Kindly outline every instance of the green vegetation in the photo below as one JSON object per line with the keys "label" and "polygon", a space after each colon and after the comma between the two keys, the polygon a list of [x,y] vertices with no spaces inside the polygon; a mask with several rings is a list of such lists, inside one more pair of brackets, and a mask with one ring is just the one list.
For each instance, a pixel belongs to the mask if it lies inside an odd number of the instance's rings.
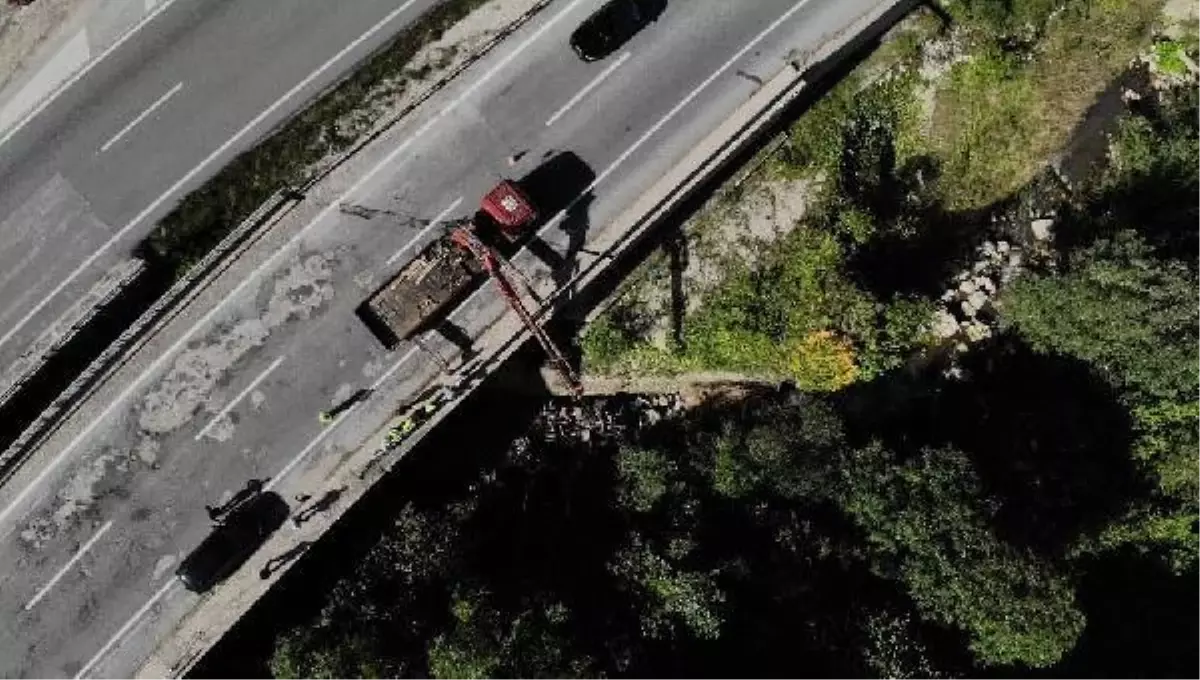
{"label": "green vegetation", "polygon": [[1020,57],[996,51],[989,51],[953,68],[948,82],[938,99],[937,144],[946,160],[943,189],[950,208],[972,208],[983,207],[1012,191],[1031,177],[1034,158],[1029,155],[1030,142],[1039,136],[1039,122],[1033,115],[1038,96],[1029,76],[1020,68]]}
{"label": "green vegetation", "polygon": [[[1062,213],[1053,256],[1005,291],[999,309],[1002,334],[963,356],[965,379],[891,370],[825,394],[767,395],[732,403],[716,402],[645,431],[636,441],[574,445],[533,440],[448,496],[421,493],[352,573],[339,580],[320,613],[279,638],[270,667],[280,677],[365,675],[500,676],[828,676],[930,677],[991,674],[1190,676],[1197,673],[1197,363],[1197,95],[1185,89],[1119,125],[1111,162]],[[860,243],[851,232],[811,232],[788,241],[790,257],[827,258],[875,243],[878,229]],[[782,306],[725,322],[727,329],[771,317],[786,334],[792,308]],[[731,288],[725,310],[750,309],[758,293]],[[924,312],[894,302],[895,326],[905,329]],[[853,209],[890,231],[903,220],[877,221],[887,203]],[[795,299],[820,301],[830,290],[815,278]],[[837,279],[859,285],[862,274],[844,262]]]}
{"label": "green vegetation", "polygon": [[1177,77],[1186,76],[1188,71],[1185,59],[1186,55],[1183,46],[1179,43],[1169,40],[1165,40],[1156,43],[1154,53],[1155,64],[1164,72]]}
{"label": "green vegetation", "polygon": [[1156,0],[1050,2],[1033,0],[1013,3],[973,2],[957,3],[972,48],[972,59],[954,66],[946,82],[939,88],[933,120],[934,146],[944,163],[942,199],[949,210],[983,208],[1009,195],[1032,179],[1051,153],[1060,148],[1098,94],[1127,66],[1130,59],[1147,41],[1149,29],[1162,4]]}
{"label": "green vegetation", "polygon": [[[805,221],[755,261],[734,260],[726,267],[724,284],[709,292],[684,322],[684,342],[667,348],[649,341],[638,295],[634,291],[584,337],[585,364],[591,371],[616,373],[736,370],[793,378],[805,389],[834,390],[854,380],[868,380],[904,362],[928,340],[912,315],[932,307],[921,299],[962,253],[953,249],[962,239],[952,230],[974,229],[975,216],[993,210],[1029,183],[1051,154],[1062,147],[1096,97],[1149,41],[1149,28],[1161,4],[1155,0],[1062,3],[1038,0],[1001,3],[985,0],[952,4],[956,26],[950,43],[962,51],[961,59],[950,61],[943,74],[925,82],[917,73],[916,41],[936,38],[923,20],[836,86],[795,123],[770,167],[777,177],[814,177],[820,186]],[[886,282],[859,275],[864,268],[880,272],[889,266],[907,269]],[[844,350],[810,339],[815,332]],[[898,264],[883,261],[889,257],[918,261]]]}
{"label": "green vegetation", "polygon": [[448,0],[427,11],[361,67],[249,151],[238,156],[205,184],[185,197],[179,205],[161,221],[141,245],[142,255],[152,264],[180,277],[275,192],[304,184],[318,171],[317,162],[352,145],[371,130],[376,114],[371,105],[389,99],[408,88],[409,80],[419,80],[423,75],[406,70],[418,51],[487,0]]}
{"label": "green vegetation", "polygon": [[1197,397],[1200,373],[1195,351],[1200,338],[1197,319],[1197,221],[1196,186],[1200,187],[1196,91],[1190,87],[1165,97],[1152,117],[1136,116],[1123,120],[1113,147],[1114,162],[1091,189],[1091,203],[1068,224],[1058,270],[1022,280],[1005,296],[1005,316],[1031,346],[1042,352],[1071,357],[1087,363],[1114,389],[1130,417],[1133,437],[1130,453],[1143,474],[1154,483],[1154,492],[1126,511],[1125,519],[1102,529],[1088,547],[1112,549],[1128,545],[1164,555],[1176,571],[1188,568],[1197,558],[1196,534],[1198,485],[1196,467],[1200,413]]}
{"label": "green vegetation", "polygon": [[[426,675],[437,677],[1196,676],[1200,383],[1198,98],[1195,86],[1147,95],[1115,124],[1109,158],[1070,193],[1035,170],[1139,45],[1148,49],[1149,2],[972,1],[953,4],[972,58],[950,66],[937,84],[867,63],[796,122],[769,170],[776,176],[814,178],[818,200],[801,225],[751,258],[733,258],[667,348],[651,344],[650,288],[630,287],[583,339],[589,369],[641,372],[723,369],[790,379],[797,389],[715,400],[615,441],[596,437],[582,442],[532,435],[496,459],[480,454],[457,483],[446,483],[444,465],[472,454],[477,421],[430,457],[429,469],[407,472],[414,492],[396,521],[326,596],[320,609],[277,637],[270,668],[277,676]],[[983,238],[1012,240],[1031,254],[1020,276],[1001,287],[989,312],[993,336],[950,352],[930,339],[927,324],[938,297]],[[1055,214],[1052,241],[1030,242],[1029,216]],[[936,93],[933,119],[921,117],[923,91]],[[666,258],[651,262],[653,278],[667,278]],[[911,45],[888,53],[911,66]]]}
{"label": "green vegetation", "polygon": [[723,284],[704,299],[700,309],[686,320],[681,345],[665,351],[637,339],[638,315],[629,309],[637,300],[624,300],[584,336],[586,364],[594,370],[672,372],[695,370],[721,370],[790,378],[805,390],[830,391],[893,368],[922,343],[931,305],[907,294],[880,296],[854,280],[850,257],[878,238],[906,231],[908,216],[898,216],[888,198],[897,183],[912,183],[917,166],[915,82],[910,78],[888,78],[862,89],[853,77],[820,101],[791,131],[779,171],[786,173],[814,173],[833,177],[823,182],[824,201],[811,222],[825,228],[794,230],[754,261],[736,260],[729,264]]}

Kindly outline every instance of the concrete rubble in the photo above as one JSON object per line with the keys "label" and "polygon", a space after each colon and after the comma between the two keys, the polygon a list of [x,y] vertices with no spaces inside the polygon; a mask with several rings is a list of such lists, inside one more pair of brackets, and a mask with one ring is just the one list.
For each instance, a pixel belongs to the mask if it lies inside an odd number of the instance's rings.
{"label": "concrete rubble", "polygon": [[551,401],[538,416],[528,434],[514,445],[520,450],[528,447],[531,439],[563,445],[601,445],[636,440],[641,433],[661,422],[681,415],[685,409],[684,399],[678,395],[626,395],[590,398],[578,401],[560,400]]}
{"label": "concrete rubble", "polygon": [[1025,259],[1021,247],[1004,240],[989,240],[982,243],[976,250],[974,259],[951,279],[951,286],[942,293],[930,324],[932,335],[946,343],[950,351],[950,362],[945,372],[946,378],[957,379],[963,378],[963,371],[954,362],[955,355],[968,351],[971,346],[992,337],[997,320],[995,302],[1000,291],[1021,272]]}

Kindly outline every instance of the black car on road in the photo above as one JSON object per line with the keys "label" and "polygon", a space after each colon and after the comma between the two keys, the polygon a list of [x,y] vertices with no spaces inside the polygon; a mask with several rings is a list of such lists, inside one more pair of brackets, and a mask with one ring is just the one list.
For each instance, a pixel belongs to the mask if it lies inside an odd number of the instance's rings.
{"label": "black car on road", "polygon": [[615,51],[648,24],[656,20],[666,7],[666,0],[610,0],[583,22],[570,36],[570,45],[582,60],[589,62],[603,59]]}
{"label": "black car on road", "polygon": [[279,494],[269,491],[256,494],[230,511],[223,521],[215,526],[212,532],[196,549],[185,558],[176,571],[176,575],[188,590],[199,593],[204,592],[231,574],[247,560],[287,518],[290,511],[286,502]]}

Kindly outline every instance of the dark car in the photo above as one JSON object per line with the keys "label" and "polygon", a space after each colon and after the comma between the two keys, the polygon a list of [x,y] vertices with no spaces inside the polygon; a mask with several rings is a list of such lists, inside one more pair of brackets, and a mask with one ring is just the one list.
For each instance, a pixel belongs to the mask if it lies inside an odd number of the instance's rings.
{"label": "dark car", "polygon": [[613,52],[648,24],[656,20],[665,8],[667,0],[610,0],[581,24],[570,37],[571,46],[581,59],[588,62],[605,58]]}
{"label": "dark car", "polygon": [[216,526],[194,551],[185,558],[176,571],[176,575],[188,590],[199,593],[205,592],[240,567],[289,516],[289,506],[278,493],[262,491],[229,512],[224,521]]}

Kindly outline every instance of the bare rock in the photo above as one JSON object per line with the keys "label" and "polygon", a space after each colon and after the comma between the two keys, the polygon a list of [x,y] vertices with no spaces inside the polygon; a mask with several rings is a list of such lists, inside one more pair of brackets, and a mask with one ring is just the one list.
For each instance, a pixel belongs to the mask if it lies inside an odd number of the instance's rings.
{"label": "bare rock", "polygon": [[983,291],[989,296],[994,295],[996,291],[996,287],[993,281],[988,277],[984,276],[980,276],[973,279],[977,290]]}
{"label": "bare rock", "polygon": [[1054,224],[1054,220],[1049,218],[1042,218],[1033,221],[1030,225],[1034,238],[1040,241],[1045,241],[1051,238],[1052,228]]}
{"label": "bare rock", "polygon": [[959,331],[959,326],[958,322],[952,314],[945,310],[939,310],[935,313],[932,327],[932,331],[935,336],[939,338],[949,338],[955,336]]}
{"label": "bare rock", "polygon": [[977,321],[971,321],[964,325],[964,330],[968,341],[972,343],[979,342],[991,336],[992,332],[989,326]]}
{"label": "bare rock", "polygon": [[988,302],[988,296],[983,290],[976,290],[975,292],[971,293],[968,299],[972,307],[978,310],[982,309]]}

